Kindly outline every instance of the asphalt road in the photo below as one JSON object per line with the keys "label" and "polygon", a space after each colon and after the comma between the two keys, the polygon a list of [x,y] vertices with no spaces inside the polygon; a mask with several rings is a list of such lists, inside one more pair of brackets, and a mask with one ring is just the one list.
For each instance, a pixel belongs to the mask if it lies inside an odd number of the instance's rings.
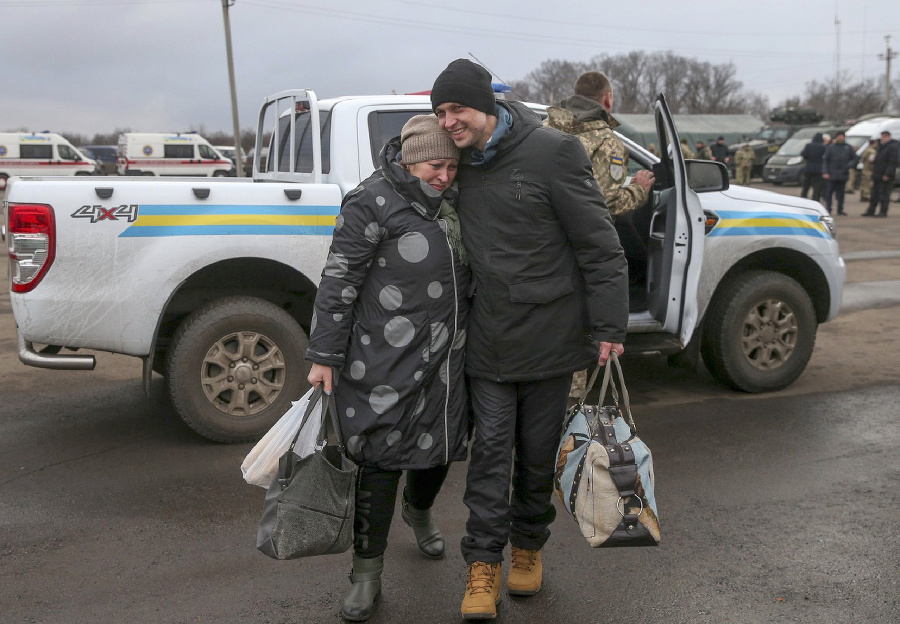
{"label": "asphalt road", "polygon": [[[810,368],[790,389],[767,396],[738,395],[718,385],[706,374],[668,368],[662,358],[632,358],[624,363],[640,432],[654,453],[663,541],[659,548],[591,550],[581,537],[573,520],[560,513],[544,555],[545,586],[536,597],[503,600],[499,622],[794,623],[900,622],[900,534],[896,520],[900,487],[900,382],[898,308],[870,302],[857,305],[821,328]],[[155,376],[150,400],[141,394],[139,361],[101,353],[94,372],[48,371],[27,368],[16,362],[14,325],[7,294],[0,294],[0,623],[221,623],[248,624],[339,622],[338,607],[348,584],[350,554],[287,562],[271,561],[255,550],[255,531],[264,491],[242,481],[239,466],[251,445],[223,446],[204,441],[182,424],[166,401],[161,379]],[[383,599],[372,623],[457,622],[466,571],[457,547],[467,512],[461,501],[466,465],[454,466],[435,508],[449,546],[446,559],[435,562],[419,556],[411,531],[396,516],[386,562]],[[870,228],[868,220],[849,217],[840,224],[839,240],[848,253],[890,252],[848,263],[848,282],[895,293],[900,274],[896,218]]]}
{"label": "asphalt road", "polygon": [[[900,423],[896,416],[900,387],[891,384],[838,393],[745,400],[716,399],[670,406],[639,407],[636,414],[641,434],[654,451],[663,542],[659,548],[591,550],[578,533],[574,521],[560,513],[545,551],[545,588],[531,599],[503,598],[502,622],[657,622],[671,624],[777,622],[896,622],[900,617],[900,540],[896,520],[900,482]],[[255,528],[264,490],[244,484],[238,467],[251,445],[226,446],[207,443],[189,431],[163,401],[161,383],[155,384],[153,401],[145,401],[136,379],[126,382],[97,373],[67,375],[40,392],[24,392],[15,384],[3,383],[0,393],[0,596],[3,622],[253,623],[337,622],[350,554],[287,562],[272,561],[254,550]],[[444,561],[425,560],[417,552],[411,531],[396,517],[387,558],[383,601],[373,622],[457,622],[465,569],[458,551],[466,511],[461,502],[465,465],[455,465],[435,508],[450,548]]]}

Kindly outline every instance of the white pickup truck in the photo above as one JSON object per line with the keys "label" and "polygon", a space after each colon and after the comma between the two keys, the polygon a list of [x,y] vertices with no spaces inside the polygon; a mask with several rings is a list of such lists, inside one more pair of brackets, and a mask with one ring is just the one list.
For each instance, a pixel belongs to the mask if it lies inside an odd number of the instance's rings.
{"label": "white pickup truck", "polygon": [[[307,336],[316,291],[343,196],[374,171],[377,153],[410,116],[431,110],[428,96],[381,96],[347,97],[318,101],[311,90],[294,90],[267,97],[260,112],[255,154],[263,151],[262,137],[271,132],[267,163],[254,162],[253,180],[196,178],[192,179],[15,177],[10,180],[6,204],[7,243],[11,262],[11,301],[18,329],[19,358],[27,365],[57,369],[93,369],[95,356],[65,351],[88,349],[141,357],[146,388],[154,370],[164,376],[178,414],[195,430],[209,439],[226,442],[251,440],[265,431],[305,389]],[[729,185],[727,170],[718,163],[682,160],[678,137],[663,97],[656,104],[662,160],[625,138],[632,169],[653,168],[658,182],[649,207],[616,224],[630,264],[632,298],[626,351],[658,352],[696,362],[698,353],[715,377],[738,390],[757,392],[784,388],[802,373],[812,352],[818,324],[836,316],[846,271],[834,237],[833,220],[817,202]]]}

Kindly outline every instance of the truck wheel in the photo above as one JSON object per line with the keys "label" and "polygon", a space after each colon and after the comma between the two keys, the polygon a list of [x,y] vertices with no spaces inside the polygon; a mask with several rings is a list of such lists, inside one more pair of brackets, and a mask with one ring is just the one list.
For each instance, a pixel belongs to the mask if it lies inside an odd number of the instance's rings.
{"label": "truck wheel", "polygon": [[704,363],[715,378],[734,389],[750,392],[764,392],[782,389],[796,380],[805,368],[812,353],[817,329],[817,319],[809,295],[795,280],[783,274],[769,271],[751,271],[736,276],[722,286],[715,296],[706,314],[702,351]]}
{"label": "truck wheel", "polygon": [[268,430],[307,389],[308,366],[304,360],[308,339],[297,321],[281,308],[267,301],[252,297],[230,297],[211,302],[188,316],[174,334],[166,369],[166,382],[175,408],[183,420],[200,435],[217,442],[243,442],[257,439]]}
{"label": "truck wheel", "polygon": [[0,191],[5,191],[7,186],[8,176],[7,174],[0,173]]}
{"label": "truck wheel", "polygon": [[213,177],[225,177],[229,176],[229,172],[227,171],[221,170],[217,170],[213,173]]}

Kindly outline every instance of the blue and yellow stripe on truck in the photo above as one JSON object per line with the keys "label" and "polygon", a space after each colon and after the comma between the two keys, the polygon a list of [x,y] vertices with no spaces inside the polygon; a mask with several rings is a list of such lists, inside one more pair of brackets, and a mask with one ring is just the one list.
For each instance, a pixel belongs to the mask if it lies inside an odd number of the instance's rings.
{"label": "blue and yellow stripe on truck", "polygon": [[119,235],[119,237],[160,237],[183,236],[236,235],[332,235],[341,206],[315,205],[287,206],[280,205],[140,205],[136,221]]}
{"label": "blue and yellow stripe on truck", "polygon": [[794,236],[809,236],[830,239],[831,237],[826,227],[819,219],[819,215],[813,214],[807,214],[774,212],[754,213],[731,211],[716,212],[720,219],[714,228],[709,232],[708,236],[771,236],[775,235]]}

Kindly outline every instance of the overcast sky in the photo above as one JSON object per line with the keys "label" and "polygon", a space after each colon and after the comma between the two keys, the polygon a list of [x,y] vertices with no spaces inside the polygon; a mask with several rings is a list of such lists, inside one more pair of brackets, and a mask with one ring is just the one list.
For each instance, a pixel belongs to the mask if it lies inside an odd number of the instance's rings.
{"label": "overcast sky", "polygon": [[[681,55],[713,63],[733,62],[746,89],[767,94],[773,107],[791,95],[803,95],[805,82],[833,77],[837,65],[854,79],[885,76],[885,35],[892,35],[892,49],[900,50],[900,0],[643,0],[639,2],[587,0],[456,0],[236,0],[230,14],[241,129],[255,127],[259,104],[265,96],[289,88],[313,88],[320,98],[340,95],[414,92],[429,89],[435,77],[451,60],[472,54],[504,81],[519,80],[546,59],[584,61],[597,54],[671,50]],[[232,130],[222,0],[0,0],[0,130],[26,129],[91,134],[127,128],[135,131]],[[892,78],[900,77],[900,58],[893,61]]]}

